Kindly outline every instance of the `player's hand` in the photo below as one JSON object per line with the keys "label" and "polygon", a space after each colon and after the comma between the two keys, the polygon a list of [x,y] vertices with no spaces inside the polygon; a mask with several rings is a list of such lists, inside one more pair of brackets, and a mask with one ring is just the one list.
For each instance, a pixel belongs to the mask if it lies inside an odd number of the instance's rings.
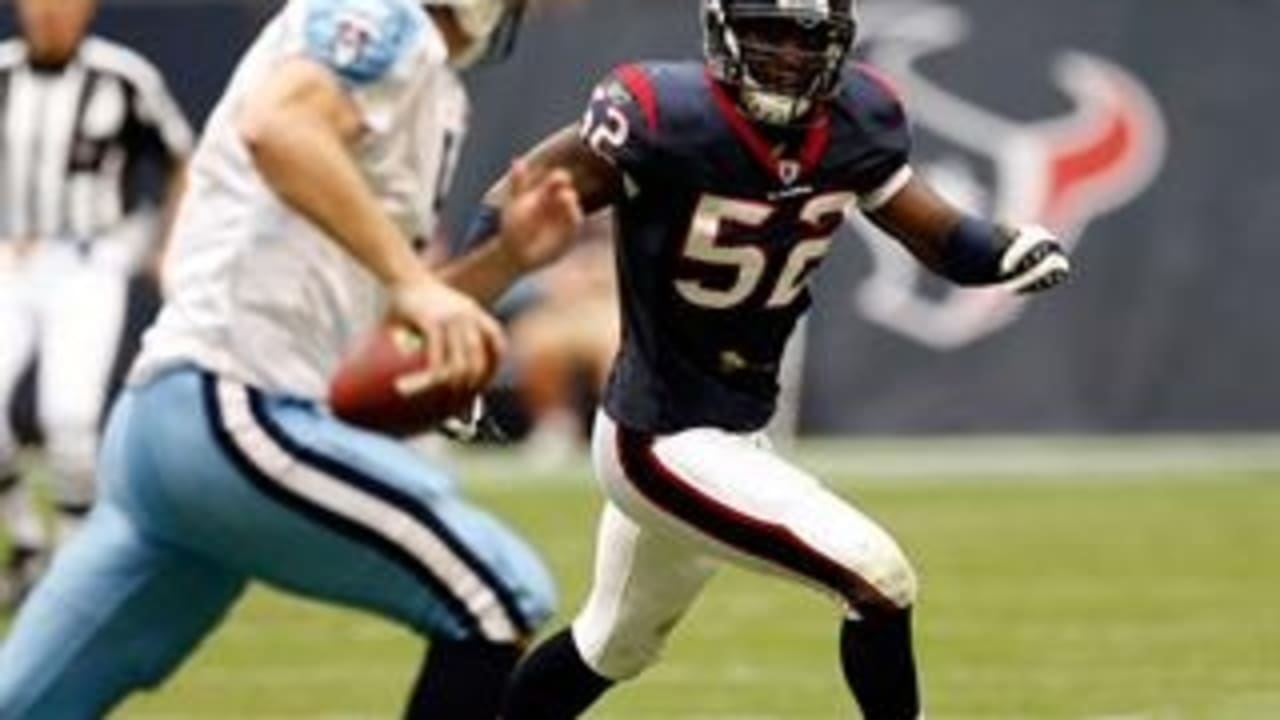
{"label": "player's hand", "polygon": [[507,197],[502,208],[501,230],[499,240],[506,255],[522,272],[538,268],[555,260],[566,252],[578,235],[583,222],[583,213],[579,197],[570,174],[562,168],[536,173],[521,160],[516,160],[509,171]]}
{"label": "player's hand", "polygon": [[435,382],[465,390],[477,390],[491,377],[505,348],[505,340],[498,322],[472,299],[425,273],[390,288],[392,318],[406,323],[420,331],[426,339],[428,367],[436,369]]}
{"label": "player's hand", "polygon": [[35,243],[25,239],[0,237],[0,271],[16,269],[23,263]]}
{"label": "player's hand", "polygon": [[1038,224],[1016,228],[1008,245],[1003,252],[1000,261],[1001,285],[1013,292],[1021,294],[1040,292],[1061,284],[1069,277],[1070,263],[1056,236]]}

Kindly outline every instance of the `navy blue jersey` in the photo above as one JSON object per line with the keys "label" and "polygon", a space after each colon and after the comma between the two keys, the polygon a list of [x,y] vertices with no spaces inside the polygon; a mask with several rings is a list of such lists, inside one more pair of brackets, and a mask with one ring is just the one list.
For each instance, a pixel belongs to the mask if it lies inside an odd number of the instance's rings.
{"label": "navy blue jersey", "polygon": [[850,68],[837,97],[818,110],[805,128],[771,129],[749,122],[726,89],[711,78],[701,63],[627,65],[616,70],[597,87],[581,127],[584,141],[623,173],[627,191],[615,208],[618,225],[616,250],[623,331],[622,344],[605,393],[605,408],[618,422],[638,430],[667,433],[701,425],[747,432],[765,426],[775,409],[780,358],[797,320],[810,306],[807,284],[851,205],[881,198],[904,178],[911,136],[897,96],[866,68]]}

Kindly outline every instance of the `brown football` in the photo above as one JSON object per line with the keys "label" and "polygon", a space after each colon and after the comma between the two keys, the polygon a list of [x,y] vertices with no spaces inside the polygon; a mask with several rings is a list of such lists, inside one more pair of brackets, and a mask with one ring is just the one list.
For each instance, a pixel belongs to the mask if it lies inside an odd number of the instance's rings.
{"label": "brown football", "polygon": [[441,385],[433,376],[426,352],[426,339],[416,331],[402,325],[384,325],[355,346],[355,350],[339,366],[330,382],[328,402],[333,412],[338,418],[364,428],[399,436],[411,436],[429,431],[446,419],[467,411],[482,387],[469,390]]}

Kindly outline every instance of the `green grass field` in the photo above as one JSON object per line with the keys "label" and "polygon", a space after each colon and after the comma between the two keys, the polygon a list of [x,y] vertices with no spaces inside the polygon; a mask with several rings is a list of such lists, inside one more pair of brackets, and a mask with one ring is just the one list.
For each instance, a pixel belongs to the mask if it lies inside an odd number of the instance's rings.
{"label": "green grass field", "polygon": [[[1123,454],[1091,465],[1088,447],[1058,448],[1055,464],[957,444],[948,456],[924,455],[929,444],[813,456],[835,487],[890,527],[916,560],[924,589],[918,616],[919,651],[930,718],[1280,719],[1280,464],[1228,461],[1241,455],[1210,445],[1228,462],[1198,462],[1203,455],[1182,445],[1145,450],[1148,462],[1125,463]],[[117,716],[127,718],[393,718],[422,649],[415,639],[376,618],[324,609],[258,589],[164,689],[130,702]],[[591,717],[627,719],[853,718],[839,675],[834,649],[835,611],[823,598],[775,580],[730,570],[717,580],[673,640],[665,663],[608,698]],[[587,586],[597,496],[583,468],[538,481],[506,477],[519,470],[516,462],[486,458],[467,464],[478,497],[523,529],[546,554],[563,585],[563,615],[572,612]],[[919,460],[899,467],[891,461],[911,453]]]}

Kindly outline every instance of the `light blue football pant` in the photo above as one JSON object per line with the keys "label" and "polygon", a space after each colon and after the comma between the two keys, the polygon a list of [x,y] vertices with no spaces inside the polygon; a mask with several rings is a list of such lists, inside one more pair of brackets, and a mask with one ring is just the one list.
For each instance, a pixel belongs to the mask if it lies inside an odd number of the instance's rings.
{"label": "light blue football pant", "polygon": [[553,612],[554,587],[544,565],[525,542],[497,520],[461,498],[447,478],[404,444],[341,423],[312,403],[264,394],[192,368],[181,368],[124,393],[112,411],[100,463],[101,501],[26,603],[0,648],[0,720],[88,720],[102,717],[133,690],[160,684],[221,620],[252,578],[323,601],[361,608],[386,616],[430,637],[508,642],[524,638]]}

